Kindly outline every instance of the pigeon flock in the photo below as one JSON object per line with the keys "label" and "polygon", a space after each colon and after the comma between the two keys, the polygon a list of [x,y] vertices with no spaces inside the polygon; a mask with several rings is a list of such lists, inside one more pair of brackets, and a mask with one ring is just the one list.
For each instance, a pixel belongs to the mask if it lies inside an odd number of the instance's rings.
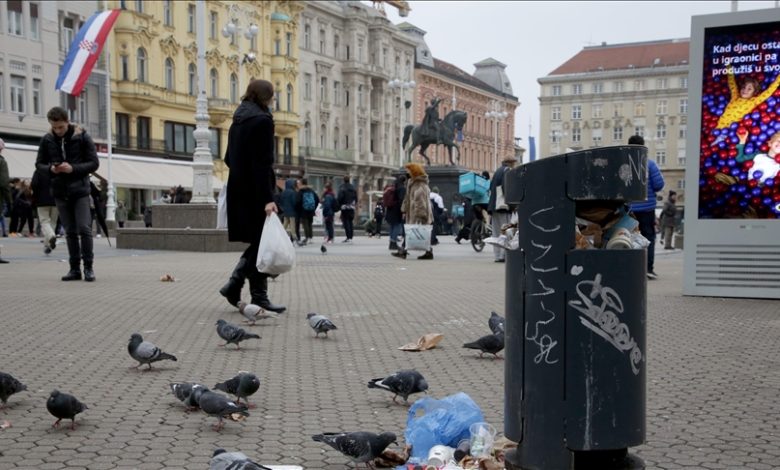
{"label": "pigeon flock", "polygon": [[[248,410],[255,407],[248,399],[259,390],[261,382],[257,375],[242,371],[233,377],[216,384],[212,390],[202,383],[192,382],[169,383],[170,391],[184,406],[187,413],[200,410],[207,415],[218,419],[212,427],[216,431],[222,431],[225,418],[239,421],[250,415]],[[337,432],[312,435],[312,440],[326,444],[350,459],[356,464],[364,464],[370,468],[374,460],[380,457],[390,444],[397,443],[396,435],[390,431],[377,434],[370,432]],[[368,388],[384,390],[393,394],[392,400],[395,404],[399,395],[407,405],[409,396],[419,393],[427,393],[429,384],[420,372],[412,369],[404,369],[383,377],[372,379],[367,384]],[[46,401],[46,408],[56,419],[52,427],[57,428],[63,419],[71,421],[70,430],[76,430],[76,415],[88,410],[88,406],[72,395],[54,389]],[[154,344],[146,340],[138,333],[133,333],[126,347],[130,356],[137,363],[132,370],[147,364],[146,370],[152,370],[152,363],[167,360],[177,362],[177,357],[164,351]],[[504,318],[492,311],[487,324],[493,333],[466,344],[462,347],[480,351],[480,357],[485,353],[496,355],[504,348]],[[270,469],[254,462],[241,452],[230,452],[219,448],[214,451],[210,464],[211,470]],[[260,339],[259,335],[251,333],[220,318],[216,323],[218,336],[226,342],[220,346],[235,344],[237,351],[241,349],[239,343],[251,339]],[[27,391],[27,386],[8,373],[0,372],[0,409],[6,408],[9,398],[15,394]],[[322,332],[327,340],[329,331],[337,330],[336,325],[326,316],[315,313],[307,313],[306,318],[317,339]],[[259,319],[275,318],[258,306],[241,302],[238,306],[240,313],[251,326]],[[234,400],[227,395],[235,396]]]}

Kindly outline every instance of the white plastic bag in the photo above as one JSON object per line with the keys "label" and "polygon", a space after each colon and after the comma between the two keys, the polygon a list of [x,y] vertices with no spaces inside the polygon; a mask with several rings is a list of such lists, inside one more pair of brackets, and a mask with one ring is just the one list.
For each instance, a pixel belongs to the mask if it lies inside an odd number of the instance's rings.
{"label": "white plastic bag", "polygon": [[276,275],[285,273],[291,270],[295,263],[295,250],[289,237],[276,213],[271,213],[265,220],[260,241],[256,265],[258,271],[269,274]]}
{"label": "white plastic bag", "polygon": [[405,249],[408,251],[429,251],[431,246],[430,244],[431,240],[432,225],[414,224],[404,224],[405,236],[405,241],[406,245]]}
{"label": "white plastic bag", "polygon": [[218,203],[217,224],[216,229],[228,229],[227,206],[227,183],[225,183],[220,191],[218,198]]}

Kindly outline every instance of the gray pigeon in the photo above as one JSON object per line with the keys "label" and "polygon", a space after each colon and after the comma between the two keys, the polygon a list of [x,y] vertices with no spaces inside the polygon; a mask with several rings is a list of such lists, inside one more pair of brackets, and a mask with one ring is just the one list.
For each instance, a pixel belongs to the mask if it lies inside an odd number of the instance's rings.
{"label": "gray pigeon", "polygon": [[389,444],[396,443],[396,435],[389,432],[378,434],[367,432],[353,432],[351,433],[325,433],[312,436],[313,441],[325,443],[337,450],[357,463],[365,463],[370,466],[370,462],[382,454]]}
{"label": "gray pigeon", "polygon": [[324,243],[323,243],[320,248],[321,253],[324,255],[327,253],[327,249]]}
{"label": "gray pigeon", "polygon": [[490,329],[494,334],[505,333],[505,319],[494,311],[492,311],[488,323]]}
{"label": "gray pigeon", "polygon": [[128,346],[128,352],[132,358],[139,362],[139,364],[133,368],[137,368],[144,364],[148,365],[149,369],[152,369],[151,363],[163,360],[168,360],[177,361],[177,358],[173,355],[166,353],[161,350],[151,342],[144,341],[142,336],[135,332],[131,337]]}
{"label": "gray pigeon", "polygon": [[0,371],[0,400],[2,403],[0,409],[6,408],[7,401],[10,396],[16,393],[27,390],[27,386],[23,384],[9,374]]}
{"label": "gray pigeon", "polygon": [[244,372],[240,372],[238,375],[224,382],[216,384],[214,388],[236,396],[236,401],[238,404],[243,396],[249,409],[256,407],[248,402],[247,397],[252,395],[259,389],[260,381],[256,375]]}
{"label": "gray pigeon", "polygon": [[221,448],[219,448],[214,451],[210,464],[209,470],[272,470],[269,468],[261,465],[249,459],[246,455],[241,452],[228,452]]}
{"label": "gray pigeon", "polygon": [[373,379],[368,382],[368,388],[374,388],[383,389],[394,393],[393,402],[395,402],[398,395],[402,396],[405,402],[408,402],[408,396],[415,393],[426,392],[428,388],[428,384],[422,375],[415,370],[401,370],[387,377]]}
{"label": "gray pigeon", "polygon": [[199,406],[204,412],[210,416],[214,416],[218,417],[218,421],[217,425],[213,426],[213,430],[220,431],[224,426],[223,417],[236,413],[240,414],[244,416],[249,416],[246,405],[242,404],[237,404],[225,396],[211,391],[205,391],[200,395],[199,402]]}
{"label": "gray pigeon", "polygon": [[497,358],[501,358],[496,354],[504,349],[504,334],[493,334],[484,336],[471,343],[464,343],[463,348],[480,350],[480,358],[485,353],[493,354]]}
{"label": "gray pigeon", "polygon": [[250,339],[261,339],[259,335],[246,332],[245,330],[236,325],[229,323],[223,319],[219,319],[216,324],[217,326],[217,334],[227,342],[221,346],[226,346],[231,343],[236,344],[238,350],[240,349],[239,342]]}
{"label": "gray pigeon", "polygon": [[58,427],[61,419],[72,419],[71,431],[75,429],[75,416],[87,409],[87,406],[71,395],[59,391],[55,389],[51,393],[46,403],[47,409],[52,415],[59,419],[51,427]]}
{"label": "gray pigeon", "polygon": [[205,385],[197,383],[171,383],[170,386],[172,393],[187,407],[185,411],[193,411],[199,408],[198,402],[201,394],[209,390]]}
{"label": "gray pigeon", "polygon": [[318,337],[320,333],[324,333],[327,338],[328,331],[338,329],[332,321],[323,315],[318,314],[314,313],[308,313],[306,317],[307,318],[312,329],[316,332],[315,337]]}
{"label": "gray pigeon", "polygon": [[278,314],[275,312],[266,311],[256,304],[248,304],[244,302],[239,302],[238,304],[239,312],[246,318],[246,322],[253,326],[257,320],[272,318],[277,318]]}

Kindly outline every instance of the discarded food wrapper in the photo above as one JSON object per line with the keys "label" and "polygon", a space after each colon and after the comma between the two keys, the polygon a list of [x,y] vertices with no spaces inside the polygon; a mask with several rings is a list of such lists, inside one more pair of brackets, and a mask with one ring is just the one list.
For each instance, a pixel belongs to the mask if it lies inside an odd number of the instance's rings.
{"label": "discarded food wrapper", "polygon": [[403,450],[399,452],[389,449],[385,449],[380,456],[376,458],[373,462],[376,467],[385,468],[392,468],[404,465],[407,461],[411,453],[411,445],[406,445]]}
{"label": "discarded food wrapper", "polygon": [[234,413],[229,415],[229,418],[234,421],[239,422],[240,422],[246,419],[246,418],[247,417],[240,413]]}
{"label": "discarded food wrapper", "polygon": [[172,274],[165,274],[161,276],[160,281],[163,282],[174,282],[176,281]]}
{"label": "discarded food wrapper", "polygon": [[0,429],[4,429],[12,427],[10,421],[5,420],[1,423],[0,424]]}
{"label": "discarded food wrapper", "polygon": [[415,342],[406,344],[398,348],[398,349],[406,351],[423,351],[431,349],[435,347],[442,340],[444,335],[439,333],[431,333],[425,335],[421,337]]}

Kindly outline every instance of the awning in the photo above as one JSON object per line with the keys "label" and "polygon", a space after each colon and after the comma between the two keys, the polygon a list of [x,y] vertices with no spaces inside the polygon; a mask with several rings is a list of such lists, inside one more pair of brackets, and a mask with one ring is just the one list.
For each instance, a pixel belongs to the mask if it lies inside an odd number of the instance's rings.
{"label": "awning", "polygon": [[[192,162],[184,161],[174,161],[156,158],[143,157],[120,154],[112,154],[112,176],[115,188],[160,189],[166,190],[179,185],[188,190],[192,190],[193,176]],[[38,148],[34,146],[17,144],[7,144],[3,154],[7,161],[9,169],[9,176],[27,179],[31,179],[34,172]],[[108,159],[106,154],[98,152],[100,167],[96,173],[104,179],[108,179]],[[212,186],[214,191],[218,191],[224,183],[212,175]]]}

